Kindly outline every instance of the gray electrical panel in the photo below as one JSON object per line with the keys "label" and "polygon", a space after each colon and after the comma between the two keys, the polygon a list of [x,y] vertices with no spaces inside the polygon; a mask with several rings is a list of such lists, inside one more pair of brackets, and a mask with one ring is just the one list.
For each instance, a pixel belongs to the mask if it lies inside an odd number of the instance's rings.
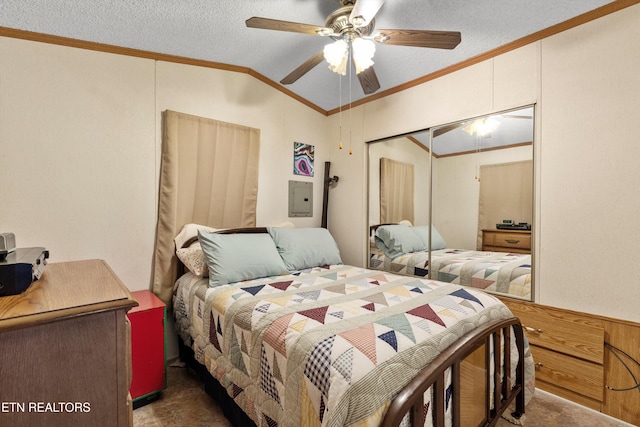
{"label": "gray electrical panel", "polygon": [[313,182],[295,181],[289,180],[289,217],[312,217],[313,209]]}

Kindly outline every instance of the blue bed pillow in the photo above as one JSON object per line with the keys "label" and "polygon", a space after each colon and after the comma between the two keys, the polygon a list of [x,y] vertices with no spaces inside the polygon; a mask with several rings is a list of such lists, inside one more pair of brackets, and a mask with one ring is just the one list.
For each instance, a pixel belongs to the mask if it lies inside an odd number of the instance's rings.
{"label": "blue bed pillow", "polygon": [[[434,250],[444,249],[447,247],[444,239],[435,227],[432,224],[431,229],[432,233],[431,242],[431,249]],[[421,239],[426,247],[428,248],[428,233],[429,227],[425,225],[426,226],[417,226],[412,228],[418,235]]]}
{"label": "blue bed pillow", "polygon": [[290,271],[302,270],[315,267],[337,264],[342,264],[338,246],[328,230],[324,228],[287,228],[269,227],[268,230],[286,267]]}
{"label": "blue bed pillow", "polygon": [[384,252],[389,258],[393,259],[403,254],[426,250],[426,245],[412,227],[402,224],[395,224],[391,225],[384,225],[377,228],[375,235],[375,240],[376,246]]}
{"label": "blue bed pillow", "polygon": [[225,284],[265,277],[275,276],[288,273],[287,269],[282,260],[271,237],[265,233],[227,234],[212,233],[199,231],[198,237],[204,253],[209,271],[209,286],[213,287]]}

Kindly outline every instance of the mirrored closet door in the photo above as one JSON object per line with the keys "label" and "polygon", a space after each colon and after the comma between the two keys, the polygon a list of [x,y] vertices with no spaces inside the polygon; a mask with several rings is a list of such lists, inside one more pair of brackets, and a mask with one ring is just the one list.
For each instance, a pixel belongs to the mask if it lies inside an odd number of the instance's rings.
{"label": "mirrored closet door", "polygon": [[532,265],[533,177],[534,105],[496,113],[370,142],[369,147],[369,267],[402,274],[429,278],[481,288],[491,292],[529,300],[533,297]]}

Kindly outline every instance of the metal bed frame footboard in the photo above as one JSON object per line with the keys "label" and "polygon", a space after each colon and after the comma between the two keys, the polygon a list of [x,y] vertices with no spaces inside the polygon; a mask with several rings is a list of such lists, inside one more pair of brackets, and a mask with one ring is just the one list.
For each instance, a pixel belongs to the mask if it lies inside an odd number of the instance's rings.
{"label": "metal bed frame footboard", "polygon": [[[435,427],[443,427],[445,423],[445,372],[451,367],[451,384],[452,388],[451,405],[452,426],[456,427],[461,425],[461,364],[465,358],[485,344],[485,371],[486,389],[484,418],[478,425],[483,426],[493,426],[515,399],[515,411],[511,414],[516,420],[523,415],[525,410],[524,361],[524,337],[522,327],[518,319],[514,317],[491,321],[459,339],[437,357],[406,386],[399,393],[390,405],[381,426],[386,427],[399,426],[405,415],[410,414],[410,425],[414,427],[423,426],[425,421],[424,400],[424,392],[433,386],[432,407]],[[511,342],[514,337],[519,355],[514,379],[510,368],[512,359]],[[495,349],[491,358],[491,348]],[[495,367],[492,374],[491,363]]]}

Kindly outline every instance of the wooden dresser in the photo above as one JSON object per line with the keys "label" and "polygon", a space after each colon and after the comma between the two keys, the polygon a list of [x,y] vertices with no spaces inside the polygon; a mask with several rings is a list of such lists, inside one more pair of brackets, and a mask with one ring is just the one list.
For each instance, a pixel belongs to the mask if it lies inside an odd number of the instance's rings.
{"label": "wooden dresser", "polygon": [[0,425],[23,426],[55,426],[88,425],[132,426],[132,407],[129,392],[131,377],[130,331],[126,312],[137,304],[128,290],[103,260],[89,260],[49,264],[40,279],[34,283],[22,294],[0,298]]}
{"label": "wooden dresser", "polygon": [[[623,351],[636,360],[640,360],[640,325],[636,323],[562,309],[506,298],[500,298],[520,320],[525,329],[536,367],[536,387],[619,419],[635,424],[640,420],[640,394],[636,388],[623,391],[616,391],[611,388],[628,388],[634,385],[633,377],[627,369],[606,345],[611,345]],[[636,378],[640,377],[640,367],[631,360],[623,356],[622,358]]]}
{"label": "wooden dresser", "polygon": [[531,253],[531,230],[517,230],[495,229],[482,229],[482,251],[506,252],[523,253]]}

